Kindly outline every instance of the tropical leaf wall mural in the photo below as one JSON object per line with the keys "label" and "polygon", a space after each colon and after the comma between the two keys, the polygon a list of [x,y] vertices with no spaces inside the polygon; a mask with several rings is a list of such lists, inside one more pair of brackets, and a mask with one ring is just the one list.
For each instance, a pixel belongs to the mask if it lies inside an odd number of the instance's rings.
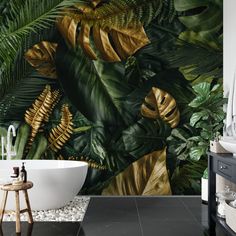
{"label": "tropical leaf wall mural", "polygon": [[6,135],[7,125],[14,124],[17,128],[17,136],[15,143],[17,154],[16,159],[49,159],[83,161],[88,163],[89,169],[81,194],[125,195],[200,194],[200,179],[207,166],[207,153],[209,141],[221,132],[225,115],[222,107],[225,102],[222,91],[223,71],[223,19],[223,1],[219,0],[131,0],[8,0],[2,0],[0,6],[0,135]]}

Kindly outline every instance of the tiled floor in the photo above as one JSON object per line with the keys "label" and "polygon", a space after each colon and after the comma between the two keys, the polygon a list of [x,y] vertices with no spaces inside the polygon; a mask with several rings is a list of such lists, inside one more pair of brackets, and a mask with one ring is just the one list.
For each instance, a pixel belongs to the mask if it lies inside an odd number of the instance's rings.
{"label": "tiled floor", "polygon": [[[165,198],[161,197],[141,198],[130,197],[126,198],[106,197],[92,197],[89,206],[83,221],[81,224],[77,223],[34,223],[32,234],[27,234],[27,224],[23,224],[22,236],[93,236],[166,236],[207,236],[207,206],[201,204],[201,201],[199,197],[169,197]],[[3,223],[3,236],[10,236],[15,235],[14,230],[14,223]],[[218,228],[217,236],[226,236]]]}

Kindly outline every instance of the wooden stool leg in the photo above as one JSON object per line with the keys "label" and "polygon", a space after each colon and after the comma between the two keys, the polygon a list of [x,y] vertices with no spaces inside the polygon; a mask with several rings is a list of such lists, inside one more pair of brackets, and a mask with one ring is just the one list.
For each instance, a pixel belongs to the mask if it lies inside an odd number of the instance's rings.
{"label": "wooden stool leg", "polygon": [[4,191],[2,202],[2,203],[0,211],[0,223],[1,225],[3,220],[5,209],[6,203],[7,201],[8,191]]}
{"label": "wooden stool leg", "polygon": [[20,217],[20,208],[19,195],[19,191],[15,191],[16,208],[16,233],[20,233],[21,232]]}
{"label": "wooden stool leg", "polygon": [[33,220],[31,208],[29,199],[27,190],[22,191],[24,192],[25,198],[26,203],[28,211],[28,222],[29,224],[33,224]]}
{"label": "wooden stool leg", "polygon": [[3,236],[2,226],[0,224],[0,236]]}

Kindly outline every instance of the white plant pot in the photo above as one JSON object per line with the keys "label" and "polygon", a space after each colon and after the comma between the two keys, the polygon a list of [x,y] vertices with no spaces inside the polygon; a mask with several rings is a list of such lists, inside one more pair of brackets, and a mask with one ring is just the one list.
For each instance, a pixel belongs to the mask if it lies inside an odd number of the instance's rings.
{"label": "white plant pot", "polygon": [[222,144],[222,141],[224,144],[224,141],[220,140],[221,141],[210,141],[210,151],[216,153],[231,153],[225,149],[221,144]]}
{"label": "white plant pot", "polygon": [[208,202],[208,179],[202,178],[201,179],[201,195],[202,201],[207,202]]}

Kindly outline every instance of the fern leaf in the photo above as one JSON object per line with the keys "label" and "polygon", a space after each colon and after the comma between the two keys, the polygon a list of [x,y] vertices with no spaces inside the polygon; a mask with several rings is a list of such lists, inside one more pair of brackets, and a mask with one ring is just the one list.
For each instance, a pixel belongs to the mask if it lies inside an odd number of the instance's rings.
{"label": "fern leaf", "polygon": [[32,107],[27,110],[26,109],[25,118],[26,123],[30,125],[32,129],[31,128],[31,133],[28,146],[31,146],[33,142],[35,137],[39,130],[44,120],[46,115],[50,112],[53,101],[53,98],[50,86],[48,84],[40,95],[35,101],[32,106]]}
{"label": "fern leaf", "polygon": [[49,120],[49,118],[53,110],[59,101],[61,97],[59,90],[56,90],[52,92],[52,96],[51,105],[47,113],[46,115],[45,113],[44,120],[46,122],[50,121]]}
{"label": "fern leaf", "polygon": [[84,161],[84,162],[88,163],[88,166],[93,169],[103,170],[107,170],[108,169],[107,166],[103,165],[102,165],[98,163],[93,160],[89,159],[89,157],[85,157],[83,155],[80,159],[80,161]]}
{"label": "fern leaf", "polygon": [[72,120],[73,118],[71,113],[70,112],[67,104],[64,104],[62,107],[61,113],[62,115],[60,124],[59,124],[54,128],[51,131],[49,135],[49,148],[56,152],[59,150],[60,150],[70,137],[73,132],[73,124]]}

